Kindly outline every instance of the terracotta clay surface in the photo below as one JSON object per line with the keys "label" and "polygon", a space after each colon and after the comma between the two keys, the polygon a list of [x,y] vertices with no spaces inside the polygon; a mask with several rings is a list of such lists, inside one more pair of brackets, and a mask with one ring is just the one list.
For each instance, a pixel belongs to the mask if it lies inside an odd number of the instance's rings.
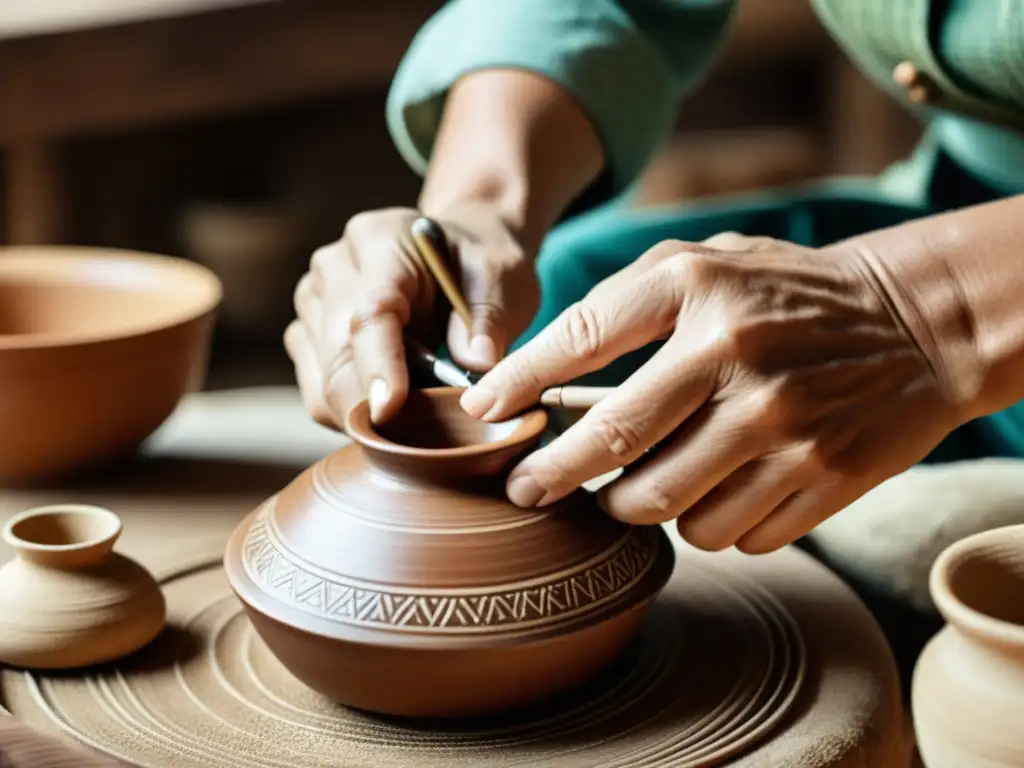
{"label": "terracotta clay surface", "polygon": [[927,768],[1010,768],[1024,765],[1024,733],[1021,710],[1024,705],[1024,524],[985,531],[962,540],[945,550],[932,569],[931,586],[934,602],[949,624],[927,645],[915,668],[912,696],[918,746]]}
{"label": "terracotta clay surface", "polygon": [[165,626],[165,601],[156,580],[137,562],[112,551],[121,531],[121,521],[111,510],[85,505],[54,505],[27,510],[8,521],[3,530],[3,540],[17,555],[0,569],[0,663],[38,669],[68,669],[112,661],[134,652],[154,639]]}
{"label": "terracotta clay surface", "polygon": [[467,717],[528,705],[583,683],[614,661],[634,636],[649,606],[672,572],[673,549],[660,527],[629,527],[601,513],[591,494],[581,492],[546,510],[520,510],[505,497],[505,467],[538,442],[548,422],[539,409],[508,422],[492,425],[469,417],[459,405],[460,388],[413,390],[401,412],[384,427],[373,428],[365,401],[351,413],[345,430],[355,442],[317,463],[247,518],[230,541],[225,558],[226,573],[261,638],[296,677],[334,701],[374,712],[406,716]]}
{"label": "terracotta clay surface", "polygon": [[[296,391],[275,389],[193,395],[151,444],[154,458],[117,478],[76,489],[73,497],[116,507],[125,521],[123,549],[166,580],[170,623],[163,637],[131,660],[87,674],[54,676],[0,671],[0,701],[22,721],[51,734],[63,733],[144,766],[374,766],[545,765],[691,765],[702,758],[694,749],[702,738],[710,743],[717,728],[760,711],[756,732],[726,764],[747,768],[906,768],[908,753],[893,661],[867,610],[842,583],[804,553],[791,549],[755,559],[734,553],[711,555],[691,550],[670,532],[678,554],[677,573],[659,596],[636,642],[619,664],[552,715],[550,704],[531,715],[445,725],[374,717],[329,704],[284,670],[247,624],[216,562],[239,519],[315,459],[334,449],[339,437],[308,422]],[[775,654],[791,651],[802,641],[808,663],[803,681],[766,670],[767,637]],[[68,490],[0,494],[0,519],[23,508],[68,496]],[[708,678],[698,659],[727,667],[732,680],[765,680],[765,691],[752,696],[749,685],[723,695],[724,677]],[[787,713],[773,725],[767,692],[775,689],[780,705],[795,687],[797,694]],[[659,664],[636,656],[641,647],[658,653]],[[720,745],[744,738],[734,727]],[[701,719],[700,709],[720,716]],[[266,447],[277,440],[276,456]]]}
{"label": "terracotta clay surface", "polygon": [[101,249],[62,247],[0,248],[0,435],[0,485],[35,484],[95,468],[129,454],[171,414],[183,394],[202,380],[214,313],[222,295],[219,282],[209,270],[182,260]]}

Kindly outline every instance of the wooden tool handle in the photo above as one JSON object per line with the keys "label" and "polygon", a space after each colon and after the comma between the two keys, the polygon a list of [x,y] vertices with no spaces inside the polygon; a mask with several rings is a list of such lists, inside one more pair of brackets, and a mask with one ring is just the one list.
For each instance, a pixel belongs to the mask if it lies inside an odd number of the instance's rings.
{"label": "wooden tool handle", "polygon": [[0,768],[125,768],[125,764],[111,758],[78,748],[23,724],[10,715],[0,713]]}
{"label": "wooden tool handle", "polygon": [[471,329],[472,323],[471,313],[458,285],[448,268],[445,260],[449,255],[443,232],[435,222],[425,217],[414,220],[411,231],[413,239],[419,254],[453,308],[463,321],[467,329]]}
{"label": "wooden tool handle", "polygon": [[596,405],[613,391],[614,387],[593,387],[568,385],[551,388],[542,392],[540,400],[541,405],[551,408],[579,409],[581,410],[588,409]]}

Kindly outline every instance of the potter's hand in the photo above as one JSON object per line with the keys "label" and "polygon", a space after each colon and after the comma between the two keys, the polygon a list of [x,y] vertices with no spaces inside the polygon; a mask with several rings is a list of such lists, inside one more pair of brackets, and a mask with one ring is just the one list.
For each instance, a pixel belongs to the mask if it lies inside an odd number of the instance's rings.
{"label": "potter's hand", "polygon": [[541,390],[601,368],[625,353],[662,338],[667,342],[643,367],[555,441],[526,458],[509,477],[508,496],[520,506],[547,505],[588,480],[629,464],[625,473],[598,494],[610,515],[630,523],[651,524],[677,518],[681,536],[702,549],[738,548],[748,552],[769,551],[791,542],[886,478],[919,461],[965,418],[934,328],[926,328],[903,287],[877,257],[849,245],[813,250],[774,240],[725,234],[698,245],[672,241],[655,246],[634,264],[603,282],[529,343],[504,360],[462,397],[467,412],[491,420],[504,419],[538,401]]}
{"label": "potter's hand", "polygon": [[313,253],[309,272],[302,277],[294,294],[298,318],[287,329],[284,343],[293,362],[305,404],[315,419],[324,425],[341,427],[349,408],[368,398],[374,422],[384,422],[402,406],[410,386],[402,334],[407,331],[421,340],[433,340],[446,322],[449,351],[455,362],[474,371],[486,371],[503,356],[509,343],[527,326],[539,304],[539,292],[533,270],[532,255],[526,254],[499,216],[484,205],[463,205],[434,217],[446,232],[457,263],[450,265],[456,275],[461,274],[462,290],[474,319],[468,330],[460,317],[447,308],[429,271],[419,258],[410,235],[411,223],[421,214],[411,209],[391,209],[359,214],[348,222],[342,239]]}

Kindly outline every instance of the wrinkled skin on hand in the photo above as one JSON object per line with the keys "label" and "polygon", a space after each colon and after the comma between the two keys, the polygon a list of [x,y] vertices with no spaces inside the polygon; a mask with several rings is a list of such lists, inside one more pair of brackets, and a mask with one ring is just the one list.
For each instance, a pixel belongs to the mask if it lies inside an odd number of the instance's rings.
{"label": "wrinkled skin on hand", "polygon": [[456,263],[449,265],[460,282],[473,318],[471,329],[449,308],[427,268],[418,256],[411,235],[411,224],[421,213],[413,209],[397,208],[359,214],[349,221],[340,240],[314,252],[309,271],[302,277],[295,292],[296,319],[285,332],[285,345],[295,366],[297,379],[307,409],[320,424],[341,429],[348,411],[357,403],[369,398],[372,419],[381,424],[400,409],[408,393],[409,379],[403,334],[408,331],[421,342],[438,341],[439,330],[447,325],[446,340],[454,361],[471,370],[486,371],[505,354],[508,344],[526,328],[539,304],[539,289],[533,269],[533,255],[525,252],[501,218],[485,206],[475,205],[452,209],[436,219],[446,234]]}
{"label": "wrinkled skin on hand", "polygon": [[659,244],[630,266],[601,283],[530,342],[502,361],[462,398],[468,413],[489,420],[502,420],[537,402],[543,388],[572,380],[656,339],[667,340],[648,362],[556,440],[524,459],[508,478],[508,495],[520,507],[547,506],[588,480],[625,466],[625,472],[598,493],[601,504],[611,516],[630,523],[651,524],[677,519],[681,536],[701,549],[716,550],[734,546],[751,554],[771,551],[797,539],[879,483],[919,461],[966,418],[936,355],[925,354],[935,341],[915,338],[904,302],[894,300],[892,284],[879,273],[877,260],[852,248],[810,249],[788,243],[727,233],[700,244],[671,241]]}

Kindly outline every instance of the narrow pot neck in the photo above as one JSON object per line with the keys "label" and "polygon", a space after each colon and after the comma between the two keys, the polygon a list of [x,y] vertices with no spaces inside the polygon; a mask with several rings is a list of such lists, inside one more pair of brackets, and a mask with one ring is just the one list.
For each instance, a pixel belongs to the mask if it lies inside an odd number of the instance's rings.
{"label": "narrow pot neck", "polygon": [[85,505],[57,505],[29,510],[11,519],[3,530],[3,539],[14,551],[20,560],[41,567],[60,570],[76,570],[95,566],[110,557],[122,530],[120,519],[112,512],[102,508]]}
{"label": "narrow pot neck", "polygon": [[411,392],[406,406],[394,421],[380,428],[372,424],[367,403],[360,403],[349,413],[345,430],[372,466],[383,472],[432,484],[479,482],[492,481],[507,472],[515,459],[523,455],[538,443],[547,425],[547,413],[542,410],[534,410],[506,422],[491,424],[474,419],[464,412],[458,404],[460,390],[443,388]]}
{"label": "narrow pot neck", "polygon": [[531,448],[529,444],[511,449],[497,449],[468,456],[430,455],[444,452],[425,451],[421,454],[408,455],[394,453],[360,443],[359,448],[368,462],[375,470],[390,476],[412,480],[431,485],[487,486],[500,483],[507,475],[516,459],[525,454]]}
{"label": "narrow pot neck", "polygon": [[1020,596],[1024,587],[1024,526],[1010,526],[980,533],[957,542],[940,555],[931,572],[930,587],[936,605],[951,627],[971,642],[1003,655],[1015,656],[1024,661],[1024,603]]}

